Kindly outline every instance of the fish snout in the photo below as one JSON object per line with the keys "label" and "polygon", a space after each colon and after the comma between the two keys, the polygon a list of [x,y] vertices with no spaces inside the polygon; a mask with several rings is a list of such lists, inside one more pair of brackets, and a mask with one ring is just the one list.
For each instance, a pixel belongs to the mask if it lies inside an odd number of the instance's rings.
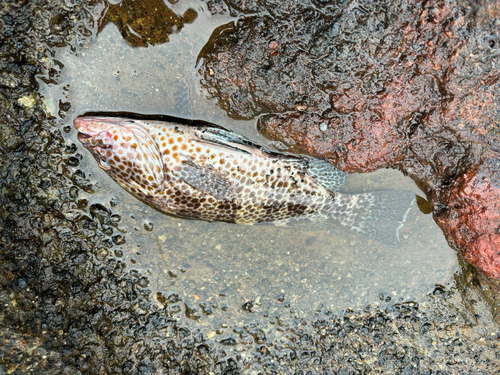
{"label": "fish snout", "polygon": [[91,121],[86,117],[77,117],[74,121],[74,125],[77,130],[82,133],[89,133],[91,129]]}
{"label": "fish snout", "polygon": [[83,117],[79,117],[74,120],[75,127],[78,131],[78,140],[83,144],[87,146],[97,146],[103,148],[107,148],[112,147],[113,141],[112,134],[108,131],[103,129],[98,122],[96,122],[94,118]]}
{"label": "fish snout", "polygon": [[87,116],[82,116],[74,119],[74,125],[76,129],[80,132],[89,134],[98,133],[110,126],[117,125],[118,121],[112,118],[99,117]]}

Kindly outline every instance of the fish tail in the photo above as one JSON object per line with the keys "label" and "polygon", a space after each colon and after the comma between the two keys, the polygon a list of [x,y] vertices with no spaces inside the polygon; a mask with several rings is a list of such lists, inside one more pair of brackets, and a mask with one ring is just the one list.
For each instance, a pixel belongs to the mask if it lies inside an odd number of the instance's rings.
{"label": "fish tail", "polygon": [[335,203],[330,209],[329,215],[332,220],[339,223],[380,243],[392,248],[397,248],[400,242],[399,230],[403,227],[408,213],[415,201],[415,194],[409,191],[395,191],[387,190],[356,194],[335,194]]}

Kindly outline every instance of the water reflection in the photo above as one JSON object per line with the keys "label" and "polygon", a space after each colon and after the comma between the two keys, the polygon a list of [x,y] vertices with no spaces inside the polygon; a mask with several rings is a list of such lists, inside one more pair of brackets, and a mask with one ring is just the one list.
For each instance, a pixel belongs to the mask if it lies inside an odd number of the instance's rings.
{"label": "water reflection", "polygon": [[190,8],[185,11],[182,15],[178,15],[173,11],[161,0],[138,1],[132,0],[124,0],[117,4],[110,4],[102,20],[99,29],[99,33],[109,23],[114,23],[127,43],[135,47],[146,47],[169,42],[169,35],[180,32],[185,24],[189,24],[194,22],[198,15],[194,9]]}

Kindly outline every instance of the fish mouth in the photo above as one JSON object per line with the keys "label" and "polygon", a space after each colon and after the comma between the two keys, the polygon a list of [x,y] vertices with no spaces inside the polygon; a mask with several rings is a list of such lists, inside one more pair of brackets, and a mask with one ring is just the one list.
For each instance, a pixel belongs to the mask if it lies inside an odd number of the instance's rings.
{"label": "fish mouth", "polygon": [[102,128],[96,127],[96,123],[98,124],[102,119],[95,117],[79,117],[74,120],[74,127],[78,130],[77,139],[87,148],[97,148],[106,149],[112,147],[113,142],[110,133],[106,129]]}
{"label": "fish mouth", "polygon": [[88,119],[84,117],[79,117],[74,120],[74,125],[78,132],[77,138],[82,144],[87,145],[92,142],[93,136],[95,136],[94,132],[92,132],[89,128]]}
{"label": "fish mouth", "polygon": [[92,138],[92,136],[88,134],[80,132],[79,132],[77,136],[78,140],[83,143],[85,143]]}
{"label": "fish mouth", "polygon": [[109,138],[112,136],[107,132],[102,132],[95,134],[90,134],[82,132],[79,132],[77,136],[78,140],[82,143],[82,145],[88,149],[103,150],[112,148],[112,144],[109,142],[107,142],[101,138],[102,134],[106,134],[107,138]]}

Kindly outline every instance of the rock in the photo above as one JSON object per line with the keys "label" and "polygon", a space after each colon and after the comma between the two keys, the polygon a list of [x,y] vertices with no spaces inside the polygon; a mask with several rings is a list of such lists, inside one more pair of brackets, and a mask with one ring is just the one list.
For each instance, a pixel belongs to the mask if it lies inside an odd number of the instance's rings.
{"label": "rock", "polygon": [[166,6],[164,2],[160,0],[156,0],[140,3],[133,1],[126,0],[116,4],[110,4],[102,21],[99,29],[101,30],[110,22],[114,23],[119,30],[126,41],[133,46],[138,47],[144,47],[164,43],[169,41],[169,35],[178,32],[183,28],[184,24],[192,23],[197,17],[197,12],[191,8],[187,9],[183,15],[178,15]]}
{"label": "rock", "polygon": [[3,124],[0,124],[0,147],[5,149],[11,151],[17,148],[22,142],[22,138],[18,136],[13,128]]}
{"label": "rock", "polygon": [[18,104],[23,106],[27,109],[29,109],[33,107],[36,103],[36,95],[32,94],[29,94],[22,97],[17,100]]}
{"label": "rock", "polygon": [[424,187],[435,218],[451,246],[490,277],[500,279],[500,77],[500,31],[489,21],[500,17],[500,4],[484,0],[481,6],[433,1],[424,4],[413,0],[369,2],[360,7],[356,1],[337,5],[330,3],[314,7],[307,3],[285,2],[269,16],[264,12],[273,6],[272,0],[257,3],[249,2],[244,6],[227,0],[231,13],[253,13],[237,21],[218,28],[200,54],[203,59],[203,84],[231,117],[248,119],[259,116],[258,129],[267,137],[287,144],[292,151],[324,158],[346,172],[367,172],[382,168],[397,168]]}

